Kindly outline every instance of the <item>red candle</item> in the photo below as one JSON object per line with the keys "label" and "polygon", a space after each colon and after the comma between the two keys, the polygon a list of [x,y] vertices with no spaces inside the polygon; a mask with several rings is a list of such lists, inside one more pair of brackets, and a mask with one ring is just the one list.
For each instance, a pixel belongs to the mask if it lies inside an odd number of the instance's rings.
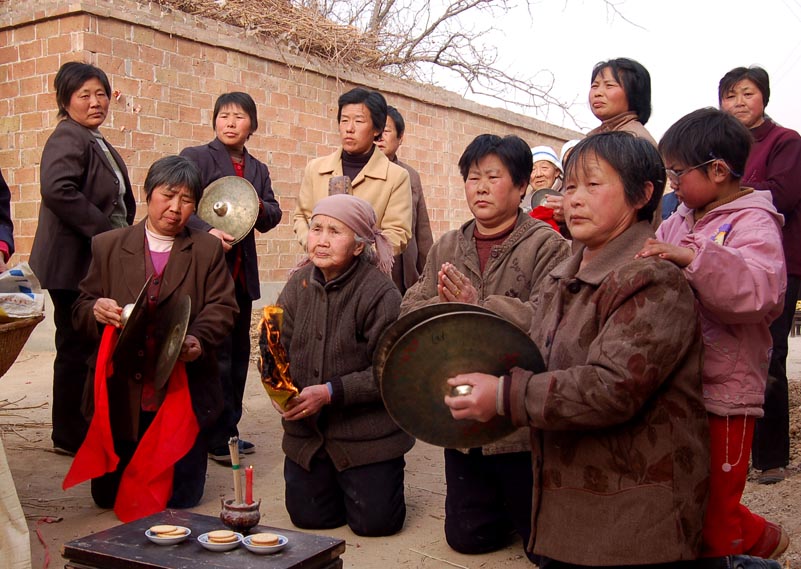
{"label": "red candle", "polygon": [[246,504],[253,504],[253,466],[251,465],[245,469],[246,483],[246,491],[245,500]]}

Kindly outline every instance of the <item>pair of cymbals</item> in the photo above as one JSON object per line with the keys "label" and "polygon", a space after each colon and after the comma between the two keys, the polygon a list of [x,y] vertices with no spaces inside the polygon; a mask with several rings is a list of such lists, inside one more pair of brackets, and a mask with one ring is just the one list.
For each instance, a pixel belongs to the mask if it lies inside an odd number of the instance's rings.
{"label": "pair of cymbals", "polygon": [[197,216],[217,229],[224,231],[234,237],[231,244],[235,244],[242,240],[253,228],[258,217],[260,200],[254,187],[248,180],[237,176],[226,176],[214,181],[205,188],[197,207]]}
{"label": "pair of cymbals", "polygon": [[[157,329],[157,335],[160,340],[156,357],[156,367],[154,373],[154,386],[157,390],[162,388],[167,382],[178,359],[183,342],[185,338],[191,313],[191,299],[187,294],[183,297],[169,304],[160,310],[160,319]],[[147,315],[146,303],[147,295],[153,276],[151,275],[146,281],[134,303],[125,306],[123,310],[123,326],[113,352],[112,356],[115,369],[135,369],[141,366],[141,356],[137,353],[142,347],[147,326]]]}
{"label": "pair of cymbals", "polygon": [[498,416],[485,423],[472,420],[454,420],[444,401],[444,396],[452,391],[446,379],[462,373],[479,372],[500,376],[516,365],[535,372],[544,371],[545,367],[539,351],[527,334],[514,325],[483,307],[459,303],[436,303],[412,312],[397,321],[384,332],[374,353],[373,368],[386,407],[393,420],[404,430],[413,436],[428,443],[448,448],[467,448],[478,447],[502,438],[515,430],[508,417]]}

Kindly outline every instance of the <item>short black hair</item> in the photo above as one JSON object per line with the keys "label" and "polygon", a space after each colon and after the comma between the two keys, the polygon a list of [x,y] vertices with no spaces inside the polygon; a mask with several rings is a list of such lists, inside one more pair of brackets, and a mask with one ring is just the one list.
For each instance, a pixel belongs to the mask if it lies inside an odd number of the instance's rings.
{"label": "short black hair", "polygon": [[770,94],[769,76],[766,70],[758,66],[753,66],[749,67],[738,67],[731,70],[724,75],[719,82],[718,89],[718,95],[719,103],[721,103],[726,93],[742,80],[750,80],[755,84],[761,93],[763,101],[763,106],[767,106],[769,100]]}
{"label": "short black hair", "polygon": [[514,135],[508,135],[502,138],[492,134],[483,134],[476,137],[465,149],[458,162],[459,168],[464,181],[466,181],[469,173],[470,167],[486,156],[491,155],[497,156],[509,172],[515,187],[525,186],[529,182],[533,166],[532,154],[529,145],[521,138]]}
{"label": "short black hair", "polygon": [[387,109],[387,104],[383,95],[376,91],[370,91],[359,86],[341,95],[338,100],[338,106],[337,121],[341,121],[341,115],[343,107],[350,104],[364,104],[370,113],[374,129],[380,133],[376,136],[376,140],[380,137],[386,125]]}
{"label": "short black hair", "polygon": [[[717,159],[725,161],[733,177],[737,179],[742,177],[747,159],[752,145],[752,136],[748,128],[732,115],[717,109],[709,107],[691,112],[680,119],[666,131],[659,143],[659,150],[665,160],[678,160],[686,167],[691,167],[713,159]],[[701,170],[706,176],[706,169]]]}
{"label": "short black hair", "polygon": [[58,112],[57,117],[62,118],[68,116],[67,110],[72,96],[86,81],[94,78],[98,79],[103,87],[107,97],[111,98],[111,89],[109,79],[103,70],[91,64],[73,61],[65,63],[61,66],[56,74],[54,81],[54,87],[56,91],[56,100],[58,108]]}
{"label": "short black hair", "polygon": [[405,122],[402,115],[396,108],[392,106],[387,106],[387,113],[388,117],[392,119],[395,125],[398,138],[402,138],[405,132]]}
{"label": "short black hair", "polygon": [[197,165],[189,159],[181,156],[171,155],[162,158],[154,162],[150,167],[145,178],[144,187],[146,194],[146,201],[149,201],[154,190],[160,186],[177,187],[184,186],[189,189],[197,205],[202,195],[203,190],[200,171]]}
{"label": "short black hair", "polygon": [[630,111],[636,112],[640,123],[645,125],[649,119],[652,111],[651,98],[651,80],[650,75],[646,68],[637,61],[627,58],[618,58],[600,62],[595,65],[592,71],[591,84],[603,70],[608,68],[617,82],[621,85],[626,95]]}
{"label": "short black hair", "polygon": [[565,165],[565,182],[577,175],[577,170],[587,168],[589,159],[595,158],[604,160],[617,172],[623,184],[626,202],[633,207],[646,197],[645,184],[651,181],[654,189],[651,198],[637,213],[637,220],[651,220],[663,194],[665,183],[665,167],[659,153],[652,143],[627,131],[614,131],[589,136],[574,147]]}
{"label": "short black hair", "polygon": [[231,92],[220,95],[215,102],[213,113],[213,125],[216,125],[216,119],[223,108],[234,105],[240,107],[249,117],[251,124],[251,134],[257,130],[258,126],[258,120],[256,103],[249,94],[242,92]]}

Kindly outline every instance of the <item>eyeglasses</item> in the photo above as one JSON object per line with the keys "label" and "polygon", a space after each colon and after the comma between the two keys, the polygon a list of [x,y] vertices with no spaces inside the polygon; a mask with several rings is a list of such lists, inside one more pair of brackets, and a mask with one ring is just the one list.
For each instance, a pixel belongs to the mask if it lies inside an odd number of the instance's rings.
{"label": "eyeglasses", "polygon": [[681,177],[693,170],[700,168],[714,162],[718,158],[712,158],[702,163],[682,170],[674,170],[669,168],[665,168],[665,171],[670,182],[672,186],[673,185],[679,184]]}

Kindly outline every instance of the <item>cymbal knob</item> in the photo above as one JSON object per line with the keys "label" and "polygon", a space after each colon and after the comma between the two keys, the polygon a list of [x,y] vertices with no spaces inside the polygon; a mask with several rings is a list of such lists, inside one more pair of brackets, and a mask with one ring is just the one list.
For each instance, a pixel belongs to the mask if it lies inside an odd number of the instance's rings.
{"label": "cymbal knob", "polygon": [[451,389],[451,396],[457,397],[460,396],[466,396],[471,394],[473,387],[467,384],[455,386]]}
{"label": "cymbal knob", "polygon": [[219,201],[214,203],[213,208],[214,213],[221,217],[227,214],[228,208],[228,203],[223,201]]}
{"label": "cymbal knob", "polygon": [[132,303],[126,304],[123,308],[121,315],[121,323],[124,328],[129,319],[133,311],[135,305]]}

